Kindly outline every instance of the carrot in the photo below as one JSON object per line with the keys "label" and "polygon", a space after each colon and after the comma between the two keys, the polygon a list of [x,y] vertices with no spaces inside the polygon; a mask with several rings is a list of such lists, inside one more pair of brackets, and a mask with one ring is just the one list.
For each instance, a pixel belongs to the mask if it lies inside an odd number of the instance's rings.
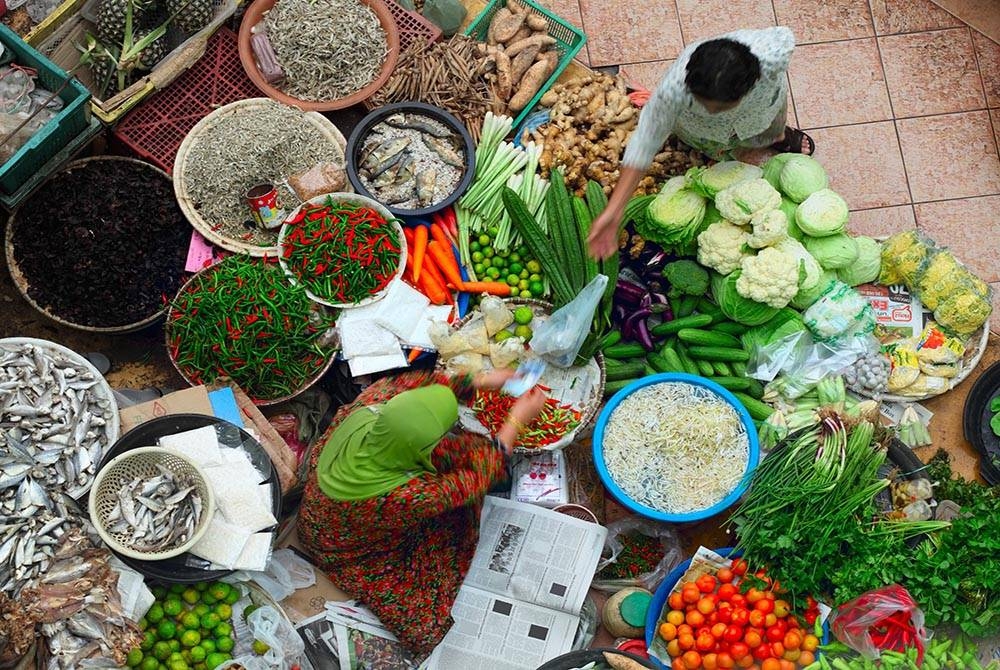
{"label": "carrot", "polygon": [[471,293],[486,293],[503,297],[507,297],[511,295],[513,291],[512,287],[505,283],[501,282],[464,282],[461,287],[460,291]]}
{"label": "carrot", "polygon": [[435,240],[429,242],[427,250],[431,257],[450,285],[456,288],[460,288],[462,284],[461,272],[450,246],[443,246]]}
{"label": "carrot", "polygon": [[420,290],[436,305],[442,305],[450,302],[450,294],[444,286],[438,283],[431,273],[424,272],[417,283]]}
{"label": "carrot", "polygon": [[428,240],[428,227],[424,225],[418,225],[415,229],[413,235],[414,239],[413,254],[414,278],[419,281],[426,251]]}
{"label": "carrot", "polygon": [[446,248],[446,249],[451,248],[451,243],[443,226],[440,223],[436,222],[430,226],[430,233],[433,239]]}
{"label": "carrot", "polygon": [[423,353],[422,350],[414,348],[410,350],[408,357],[408,363],[412,363]]}
{"label": "carrot", "polygon": [[431,274],[437,284],[443,287],[447,287],[447,283],[444,277],[434,261],[433,257],[429,253],[425,257],[422,272]]}

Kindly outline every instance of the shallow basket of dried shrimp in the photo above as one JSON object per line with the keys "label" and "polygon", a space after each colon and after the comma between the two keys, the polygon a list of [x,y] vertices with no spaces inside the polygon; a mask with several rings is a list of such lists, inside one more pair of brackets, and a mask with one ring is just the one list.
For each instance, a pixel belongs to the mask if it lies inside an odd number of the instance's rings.
{"label": "shallow basket of dried shrimp", "polygon": [[195,545],[208,528],[214,509],[214,495],[203,473],[194,463],[174,452],[157,447],[141,447],[117,456],[99,471],[89,495],[89,514],[97,532],[113,551],[128,557],[145,560],[161,560],[180,555]]}

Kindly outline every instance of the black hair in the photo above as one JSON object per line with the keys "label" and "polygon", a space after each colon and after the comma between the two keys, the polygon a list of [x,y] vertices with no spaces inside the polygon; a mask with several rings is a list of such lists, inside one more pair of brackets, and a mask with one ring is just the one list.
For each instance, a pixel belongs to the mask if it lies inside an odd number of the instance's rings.
{"label": "black hair", "polygon": [[702,98],[720,102],[735,102],[742,98],[753,86],[761,75],[760,63],[747,46],[731,39],[722,38],[705,41],[695,49],[688,62],[685,82],[692,93]]}

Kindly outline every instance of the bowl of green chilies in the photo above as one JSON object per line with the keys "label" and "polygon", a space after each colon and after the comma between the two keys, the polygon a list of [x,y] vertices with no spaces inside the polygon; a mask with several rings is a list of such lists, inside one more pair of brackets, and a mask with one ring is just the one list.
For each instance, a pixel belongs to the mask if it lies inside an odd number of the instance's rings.
{"label": "bowl of green chilies", "polygon": [[300,394],[318,381],[334,362],[336,350],[328,341],[327,332],[334,326],[334,313],[310,300],[302,287],[291,285],[279,265],[273,261],[241,255],[233,255],[191,277],[180,289],[170,304],[165,329],[166,344],[170,360],[180,375],[192,386],[210,383],[221,377],[229,377],[258,405],[277,404]]}

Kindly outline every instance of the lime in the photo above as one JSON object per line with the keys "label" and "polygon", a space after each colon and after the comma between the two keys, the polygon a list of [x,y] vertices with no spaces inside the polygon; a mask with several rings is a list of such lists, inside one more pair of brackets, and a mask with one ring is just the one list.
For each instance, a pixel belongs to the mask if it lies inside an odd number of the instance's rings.
{"label": "lime", "polygon": [[192,612],[198,616],[201,617],[210,612],[211,610],[210,606],[200,603],[193,608]]}
{"label": "lime", "polygon": [[162,586],[154,586],[150,589],[156,600],[162,600],[167,592],[166,588]]}
{"label": "lime", "polygon": [[212,653],[207,656],[206,661],[206,665],[209,669],[213,669],[225,662],[229,658],[227,654],[219,653]]}
{"label": "lime", "polygon": [[180,598],[168,598],[163,605],[163,610],[165,615],[173,617],[178,615],[184,611],[184,606]]}
{"label": "lime", "polygon": [[181,649],[180,641],[176,639],[172,639],[167,641],[168,645],[172,653],[180,653]]}
{"label": "lime", "polygon": [[255,655],[263,655],[270,650],[269,645],[259,640],[255,640],[252,644],[252,650]]}
{"label": "lime", "polygon": [[200,662],[205,660],[207,653],[202,646],[196,646],[191,648],[188,652],[192,661],[196,663]]}
{"label": "lime", "polygon": [[541,267],[540,263],[536,260],[531,260],[526,263],[526,267],[530,273],[541,273]]}
{"label": "lime", "polygon": [[540,281],[542,280],[542,276],[537,273],[533,273],[528,276],[529,281]]}
{"label": "lime", "polygon": [[520,325],[525,325],[530,324],[533,319],[534,315],[531,307],[527,306],[519,306],[514,310],[513,314],[515,322]]}
{"label": "lime", "polygon": [[148,651],[152,649],[156,641],[155,635],[153,631],[147,631],[144,636],[142,641],[140,644],[140,649],[143,651]]}
{"label": "lime", "polygon": [[152,656],[148,656],[143,659],[140,666],[140,670],[157,670],[159,666],[159,662],[156,658]]}
{"label": "lime", "polygon": [[180,639],[181,645],[186,648],[194,647],[201,642],[201,636],[197,630],[187,630],[182,633]]}
{"label": "lime", "polygon": [[126,665],[131,668],[139,666],[142,661],[144,656],[142,648],[135,647],[128,652],[126,660]]}
{"label": "lime", "polygon": [[515,251],[509,255],[509,260],[513,263],[517,263],[521,262],[522,258],[521,254]]}
{"label": "lime", "polygon": [[507,264],[507,260],[500,256],[494,256],[491,260],[491,264],[493,267],[504,268]]}
{"label": "lime", "polygon": [[478,239],[475,239],[471,240],[469,245],[470,251],[471,251],[475,252],[480,250],[481,246],[478,241]]}
{"label": "lime", "polygon": [[501,273],[499,269],[491,267],[487,268],[485,272],[487,276],[494,280],[499,278]]}
{"label": "lime", "polygon": [[491,245],[492,241],[489,235],[484,234],[480,234],[477,241],[481,247],[487,247]]}
{"label": "lime", "polygon": [[193,663],[192,657],[189,649],[185,649],[181,652],[181,656],[184,661],[189,664]]}
{"label": "lime", "polygon": [[528,290],[530,286],[530,282],[526,279],[522,279],[517,283],[517,288],[522,291]]}
{"label": "lime", "polygon": [[200,625],[200,617],[192,611],[189,611],[182,614],[180,618],[180,625],[186,630],[190,630],[197,629]]}
{"label": "lime", "polygon": [[138,623],[138,628],[139,626],[140,631],[144,631],[149,627],[149,623],[146,617],[141,617]]}
{"label": "lime", "polygon": [[224,600],[231,590],[229,584],[222,582],[217,582],[209,589],[209,593],[217,600]]}
{"label": "lime", "polygon": [[221,623],[221,618],[216,614],[211,612],[201,617],[201,627],[205,629],[213,629]]}
{"label": "lime", "polygon": [[532,297],[532,293],[528,290],[524,289],[526,290],[521,290],[519,294],[519,297],[523,299],[527,299]]}
{"label": "lime", "polygon": [[540,297],[544,295],[545,291],[544,284],[540,281],[531,281],[529,285],[529,291],[533,297]]}
{"label": "lime", "polygon": [[514,274],[520,274],[524,268],[519,262],[512,262],[509,267],[509,271]]}
{"label": "lime", "polygon": [[525,342],[529,342],[532,337],[533,333],[532,329],[526,325],[520,325],[515,328],[514,333],[517,336],[522,338]]}
{"label": "lime", "polygon": [[206,637],[202,641],[199,646],[207,653],[205,654],[210,654],[216,651],[216,644],[214,640],[210,638]]}
{"label": "lime", "polygon": [[196,590],[192,588],[188,588],[180,595],[184,602],[194,605],[194,604],[198,603],[200,597],[200,593]]}
{"label": "lime", "polygon": [[488,232],[490,236],[495,237],[499,232],[499,227],[494,225],[488,228],[487,231]]}
{"label": "lime", "polygon": [[183,584],[172,584],[169,589],[170,593],[175,594],[181,594],[187,587]]}
{"label": "lime", "polygon": [[476,276],[482,276],[486,268],[482,263],[475,263],[473,266],[473,271]]}
{"label": "lime", "polygon": [[479,251],[474,251],[471,255],[471,260],[475,263],[481,263],[484,259],[484,255]]}
{"label": "lime", "polygon": [[173,621],[163,620],[157,625],[157,635],[160,640],[171,640],[176,634],[176,625]]}
{"label": "lime", "polygon": [[529,253],[527,247],[523,244],[516,247],[516,252],[522,257],[527,257]]}
{"label": "lime", "polygon": [[166,660],[167,663],[178,661],[184,661],[182,653],[176,652],[171,654]]}
{"label": "lime", "polygon": [[233,629],[231,625],[227,623],[220,623],[213,629],[213,634],[216,639],[224,637],[232,637]]}
{"label": "lime", "polygon": [[494,341],[498,342],[502,342],[507,339],[514,337],[514,333],[510,331],[505,329],[497,333],[494,337]]}
{"label": "lime", "polygon": [[494,249],[491,247],[485,247],[482,251],[485,259],[490,259],[494,257],[495,253]]}
{"label": "lime", "polygon": [[246,620],[250,615],[255,610],[259,609],[259,605],[252,604],[245,607],[242,613],[243,619]]}
{"label": "lime", "polygon": [[232,606],[234,604],[239,601],[242,596],[242,593],[240,588],[236,586],[231,586],[229,593],[224,600],[225,604]]}
{"label": "lime", "polygon": [[522,279],[528,279],[530,276],[529,272],[525,269],[522,269],[520,273],[517,275]]}
{"label": "lime", "polygon": [[217,605],[214,609],[214,613],[218,616],[220,620],[224,621],[229,620],[232,616],[232,607],[224,602]]}
{"label": "lime", "polygon": [[233,639],[229,637],[220,637],[215,640],[217,651],[227,653],[231,652],[235,644]]}
{"label": "lime", "polygon": [[193,585],[196,591],[202,592],[208,589],[210,582],[201,582]]}
{"label": "lime", "polygon": [[153,646],[152,655],[158,660],[163,661],[167,659],[172,652],[168,643],[163,641],[159,641]]}
{"label": "lime", "polygon": [[145,618],[150,624],[157,624],[164,618],[164,610],[160,603],[154,603],[148,611]]}
{"label": "lime", "polygon": [[511,274],[506,277],[506,283],[510,286],[515,286],[519,283],[519,278],[516,274]]}
{"label": "lime", "polygon": [[217,599],[208,591],[204,591],[201,596],[201,603],[211,606],[217,603]]}
{"label": "lime", "polygon": [[189,665],[182,659],[178,659],[174,661],[170,661],[167,666],[169,670],[189,670]]}

